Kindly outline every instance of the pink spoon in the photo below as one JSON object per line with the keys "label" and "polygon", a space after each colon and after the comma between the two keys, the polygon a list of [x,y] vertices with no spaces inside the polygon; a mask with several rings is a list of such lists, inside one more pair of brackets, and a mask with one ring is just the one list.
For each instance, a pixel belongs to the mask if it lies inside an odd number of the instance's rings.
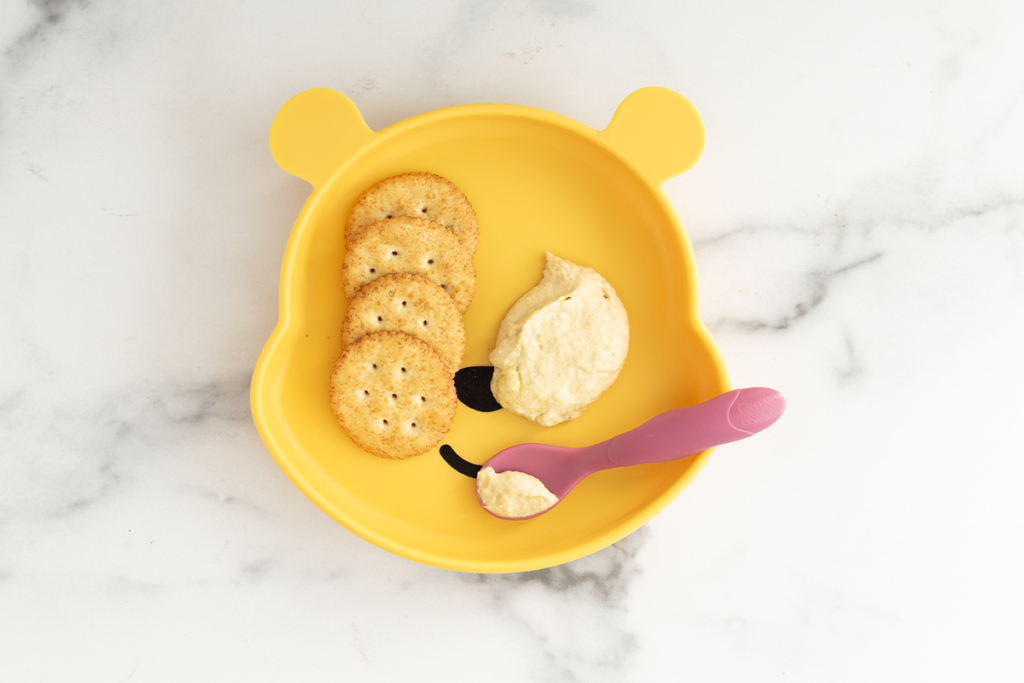
{"label": "pink spoon", "polygon": [[[785,410],[785,400],[779,392],[766,388],[746,388],[734,390],[703,403],[662,413],[637,428],[592,446],[580,448],[561,447],[541,444],[522,444],[510,447],[493,456],[481,467],[491,467],[495,472],[518,471],[536,477],[560,502],[581,481],[592,473],[606,469],[681,459],[713,447],[749,437],[776,422]],[[491,513],[502,519],[526,520],[553,509],[553,505],[544,511],[528,517],[504,517]],[[477,497],[483,503],[478,490]]]}

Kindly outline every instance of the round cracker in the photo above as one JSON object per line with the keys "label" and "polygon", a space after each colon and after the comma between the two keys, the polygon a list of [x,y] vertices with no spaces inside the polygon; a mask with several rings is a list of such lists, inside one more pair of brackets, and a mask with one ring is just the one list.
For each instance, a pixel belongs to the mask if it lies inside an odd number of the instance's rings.
{"label": "round cracker", "polygon": [[435,351],[452,374],[458,370],[465,348],[465,331],[461,315],[454,303],[441,287],[422,276],[408,273],[395,273],[385,275],[362,287],[349,304],[342,330],[342,345],[349,345],[370,332],[389,331],[403,332],[424,341]]}
{"label": "round cracker", "polygon": [[333,412],[352,440],[364,450],[381,457],[399,459],[421,454],[436,446],[450,429],[455,414],[457,399],[452,376],[438,356],[425,342],[403,333],[387,331],[367,334],[345,349],[332,374],[330,399]]}
{"label": "round cracker", "polygon": [[343,285],[347,299],[352,299],[361,287],[384,275],[392,273],[409,273],[418,274],[441,286],[454,302],[460,313],[464,314],[471,302],[475,291],[475,273],[472,263],[472,255],[449,230],[438,224],[422,218],[397,217],[378,222],[366,228],[347,245],[343,266]]}
{"label": "round cracker", "polygon": [[475,211],[467,198],[458,187],[443,177],[431,173],[417,172],[390,177],[373,185],[360,196],[351,210],[346,227],[346,238],[349,242],[371,224],[390,218],[402,216],[425,218],[441,224],[453,232],[471,253],[475,252],[478,235],[478,225]]}

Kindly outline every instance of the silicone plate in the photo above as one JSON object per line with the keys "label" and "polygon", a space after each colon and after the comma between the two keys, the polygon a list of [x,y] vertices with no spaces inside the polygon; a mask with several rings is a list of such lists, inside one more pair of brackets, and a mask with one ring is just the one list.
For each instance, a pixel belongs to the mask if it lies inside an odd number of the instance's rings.
{"label": "silicone plate", "polygon": [[465,192],[479,215],[480,235],[476,256],[477,294],[465,317],[467,347],[462,366],[486,365],[500,322],[511,305],[541,278],[545,251],[596,269],[613,284],[628,312],[632,329],[628,359],[616,383],[576,420],[546,429],[505,411],[480,413],[460,404],[453,427],[443,441],[468,461],[481,463],[507,446],[530,441],[569,446],[589,445],[635,427],[659,413],[709,399],[729,389],[724,365],[699,317],[696,278],[690,245],[660,184],[692,167],[703,151],[704,129],[696,110],[684,97],[664,88],[644,88],[623,100],[607,129],[600,132],[558,114],[521,106],[490,104],[451,107],[415,116],[373,133],[348,97],[329,89],[315,89],[298,94],[281,108],[270,130],[270,149],[281,168],[310,182],[314,189],[298,216],[285,251],[281,275],[279,320],[256,366],[250,395],[254,421],[269,451],[296,486],[322,510],[357,535],[395,554],[430,565],[468,572],[515,572],[549,567],[590,554],[633,532],[672,501],[704,466],[712,451],[679,461],[600,472],[588,479],[551,513],[525,522],[501,521],[481,510],[474,493],[474,481],[450,468],[436,449],[405,461],[391,461],[371,456],[354,445],[335,421],[328,403],[329,376],[340,351],[339,333],[346,308],[340,282],[345,216],[359,194],[377,180],[402,172],[426,170],[449,178]]}

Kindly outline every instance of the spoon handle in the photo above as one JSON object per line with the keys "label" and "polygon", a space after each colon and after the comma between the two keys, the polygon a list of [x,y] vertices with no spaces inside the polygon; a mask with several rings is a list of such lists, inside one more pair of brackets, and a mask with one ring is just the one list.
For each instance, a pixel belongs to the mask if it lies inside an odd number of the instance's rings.
{"label": "spoon handle", "polygon": [[607,457],[618,466],[625,466],[674,460],[689,456],[713,447],[746,438],[770,426],[781,416],[785,409],[785,400],[778,391],[759,387],[734,390],[703,403],[662,413],[637,428],[612,438],[608,446]]}

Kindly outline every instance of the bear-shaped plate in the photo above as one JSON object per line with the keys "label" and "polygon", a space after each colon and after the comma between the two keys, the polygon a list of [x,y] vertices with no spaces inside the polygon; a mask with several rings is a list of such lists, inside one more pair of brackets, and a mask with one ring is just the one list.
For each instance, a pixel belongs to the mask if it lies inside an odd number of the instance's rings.
{"label": "bear-shaped plate", "polygon": [[424,171],[444,176],[461,188],[476,209],[480,231],[475,259],[476,295],[465,317],[466,351],[462,367],[486,365],[500,322],[513,303],[540,280],[546,251],[598,271],[613,285],[628,310],[631,349],[617,381],[577,419],[545,429],[507,411],[477,412],[460,403],[451,431],[441,440],[469,462],[480,463],[510,445],[529,442],[585,447],[631,429],[660,413],[705,401],[729,389],[725,367],[699,315],[696,273],[690,243],[661,185],[695,165],[704,148],[704,127],[695,109],[683,96],[664,88],[643,88],[623,99],[607,128],[600,132],[565,116],[526,106],[491,104],[455,106],[412,116],[375,133],[367,127],[353,102],[329,88],[306,91],[289,100],[278,113],[269,132],[272,155],[283,169],[310,182],[314,189],[297,217],[285,250],[280,280],[279,320],[258,361],[252,380],[251,403],[255,424],[270,453],[294,484],[315,504],[350,531],[388,551],[425,564],[467,572],[516,572],[551,567],[600,550],[636,530],[671,502],[703,468],[712,450],[683,460],[605,471],[590,477],[551,513],[523,522],[497,520],[478,505],[474,481],[451,468],[435,449],[410,459],[393,461],[369,455],[354,444],[337,423],[328,402],[329,377],[341,350],[339,335],[347,306],[341,281],[346,216],[360,194],[380,179],[405,172]]}

